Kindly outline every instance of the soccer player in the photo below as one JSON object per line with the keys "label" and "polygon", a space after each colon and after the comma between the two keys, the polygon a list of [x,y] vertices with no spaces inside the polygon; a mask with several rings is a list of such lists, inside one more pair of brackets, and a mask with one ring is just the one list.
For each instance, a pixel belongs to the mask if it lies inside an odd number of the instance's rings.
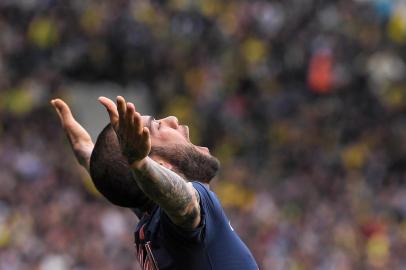
{"label": "soccer player", "polygon": [[[188,127],[179,124],[177,119],[172,116],[158,120],[150,116],[141,116],[136,110],[134,104],[126,102],[124,98],[119,96],[116,103],[104,97],[99,98],[100,103],[105,106],[109,114],[111,126],[106,127],[99,136],[95,147],[87,132],[73,117],[68,106],[60,98],[51,102],[58,114],[79,163],[89,171],[95,184],[108,199],[118,205],[131,207],[140,218],[135,235],[138,259],[143,269],[228,270],[257,270],[258,267],[251,253],[232,228],[216,196],[209,188],[208,184],[218,171],[219,161],[211,155],[208,149],[192,144],[189,139]],[[118,179],[113,175],[121,174],[122,178]],[[134,199],[133,204],[126,202]],[[103,187],[103,181],[109,182]],[[128,190],[133,190],[132,196]],[[106,179],[111,177],[117,180]]]}

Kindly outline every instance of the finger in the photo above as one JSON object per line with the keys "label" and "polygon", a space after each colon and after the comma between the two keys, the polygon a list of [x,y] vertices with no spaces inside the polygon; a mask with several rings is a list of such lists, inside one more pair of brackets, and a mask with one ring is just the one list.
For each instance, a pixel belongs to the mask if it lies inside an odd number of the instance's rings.
{"label": "finger", "polygon": [[116,104],[110,99],[105,97],[99,97],[98,100],[106,109],[109,115],[110,121],[114,129],[117,129],[118,124],[119,120],[119,116]]}
{"label": "finger", "polygon": [[134,117],[134,124],[135,132],[136,130],[137,134],[141,134],[143,131],[143,126],[144,128],[142,121],[141,115],[137,112],[135,112]]}
{"label": "finger", "polygon": [[73,145],[76,143],[82,143],[84,142],[88,144],[93,144],[92,140],[89,134],[76,120],[73,116],[69,107],[63,100],[59,99],[51,100],[51,103],[54,107],[60,119],[62,126],[64,129],[70,143]]}
{"label": "finger", "polygon": [[126,104],[125,100],[122,96],[118,96],[117,99],[117,106],[119,117],[119,129],[121,129],[125,127],[125,122]]}
{"label": "finger", "polygon": [[149,148],[151,148],[151,144],[150,133],[149,129],[147,127],[143,127],[142,132],[142,140],[147,144],[145,145]]}
{"label": "finger", "polygon": [[127,103],[127,109],[129,105],[130,106],[133,113],[132,114],[131,118],[132,122],[131,123],[134,127],[134,132],[135,130],[136,134],[140,134],[142,133],[142,129],[143,127],[141,115],[137,112],[134,104],[132,103]]}
{"label": "finger", "polygon": [[130,136],[134,134],[134,132],[138,134],[136,129],[134,127],[134,120],[135,108],[133,104],[128,102],[126,105],[127,106],[126,113],[126,120],[125,118],[126,124],[126,132],[128,132],[128,136]]}
{"label": "finger", "polygon": [[145,139],[149,139],[150,135],[150,131],[149,131],[148,127],[143,127],[142,132],[142,138]]}
{"label": "finger", "polygon": [[59,118],[62,125],[63,125],[63,118],[61,113],[59,109],[54,103],[54,101],[51,101],[51,103],[55,110]]}
{"label": "finger", "polygon": [[55,109],[60,119],[62,126],[64,126],[64,127],[74,121],[76,121],[75,120],[68,105],[62,100],[60,99],[55,99],[51,101],[51,103]]}

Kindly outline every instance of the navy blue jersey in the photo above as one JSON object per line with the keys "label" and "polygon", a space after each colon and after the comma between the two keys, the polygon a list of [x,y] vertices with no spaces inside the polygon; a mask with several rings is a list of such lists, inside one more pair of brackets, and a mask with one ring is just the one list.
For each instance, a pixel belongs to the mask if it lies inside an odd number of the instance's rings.
{"label": "navy blue jersey", "polygon": [[247,247],[242,241],[231,226],[216,195],[202,184],[198,182],[193,182],[193,186],[198,192],[200,196],[201,218],[201,223],[196,229],[188,230],[175,225],[161,208],[157,206],[150,215],[146,215],[140,220],[135,233],[135,241],[138,259],[144,269],[175,270],[258,270],[258,267],[251,253]]}

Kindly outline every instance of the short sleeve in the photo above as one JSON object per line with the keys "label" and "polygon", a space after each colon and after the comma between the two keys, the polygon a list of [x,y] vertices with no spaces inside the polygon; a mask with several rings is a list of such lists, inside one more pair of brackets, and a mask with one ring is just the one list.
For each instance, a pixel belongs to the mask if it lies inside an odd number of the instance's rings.
{"label": "short sleeve", "polygon": [[212,191],[210,191],[208,187],[207,187],[203,184],[199,182],[193,182],[193,187],[198,191],[200,198],[200,203],[201,207],[205,212],[207,217],[211,218],[215,218],[221,216],[222,214],[222,208],[217,198]]}
{"label": "short sleeve", "polygon": [[162,231],[166,236],[183,242],[187,242],[191,244],[195,244],[202,243],[211,233],[209,224],[213,223],[213,219],[218,213],[219,215],[219,210],[216,206],[216,200],[213,194],[202,184],[198,182],[192,182],[193,186],[197,191],[200,198],[201,222],[197,228],[193,229],[186,229],[179,226],[173,223],[163,210],[161,208],[161,227]]}

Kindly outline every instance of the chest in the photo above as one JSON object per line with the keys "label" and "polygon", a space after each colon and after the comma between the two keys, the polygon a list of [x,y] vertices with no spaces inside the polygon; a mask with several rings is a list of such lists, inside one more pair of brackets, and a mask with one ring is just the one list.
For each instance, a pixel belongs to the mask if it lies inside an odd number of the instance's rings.
{"label": "chest", "polygon": [[161,231],[159,230],[160,226],[159,215],[156,213],[151,216],[146,216],[141,219],[138,225],[134,234],[134,240],[136,251],[137,258],[139,263],[143,270],[168,270],[173,269],[173,260],[167,249],[164,244],[164,239],[163,239]]}

